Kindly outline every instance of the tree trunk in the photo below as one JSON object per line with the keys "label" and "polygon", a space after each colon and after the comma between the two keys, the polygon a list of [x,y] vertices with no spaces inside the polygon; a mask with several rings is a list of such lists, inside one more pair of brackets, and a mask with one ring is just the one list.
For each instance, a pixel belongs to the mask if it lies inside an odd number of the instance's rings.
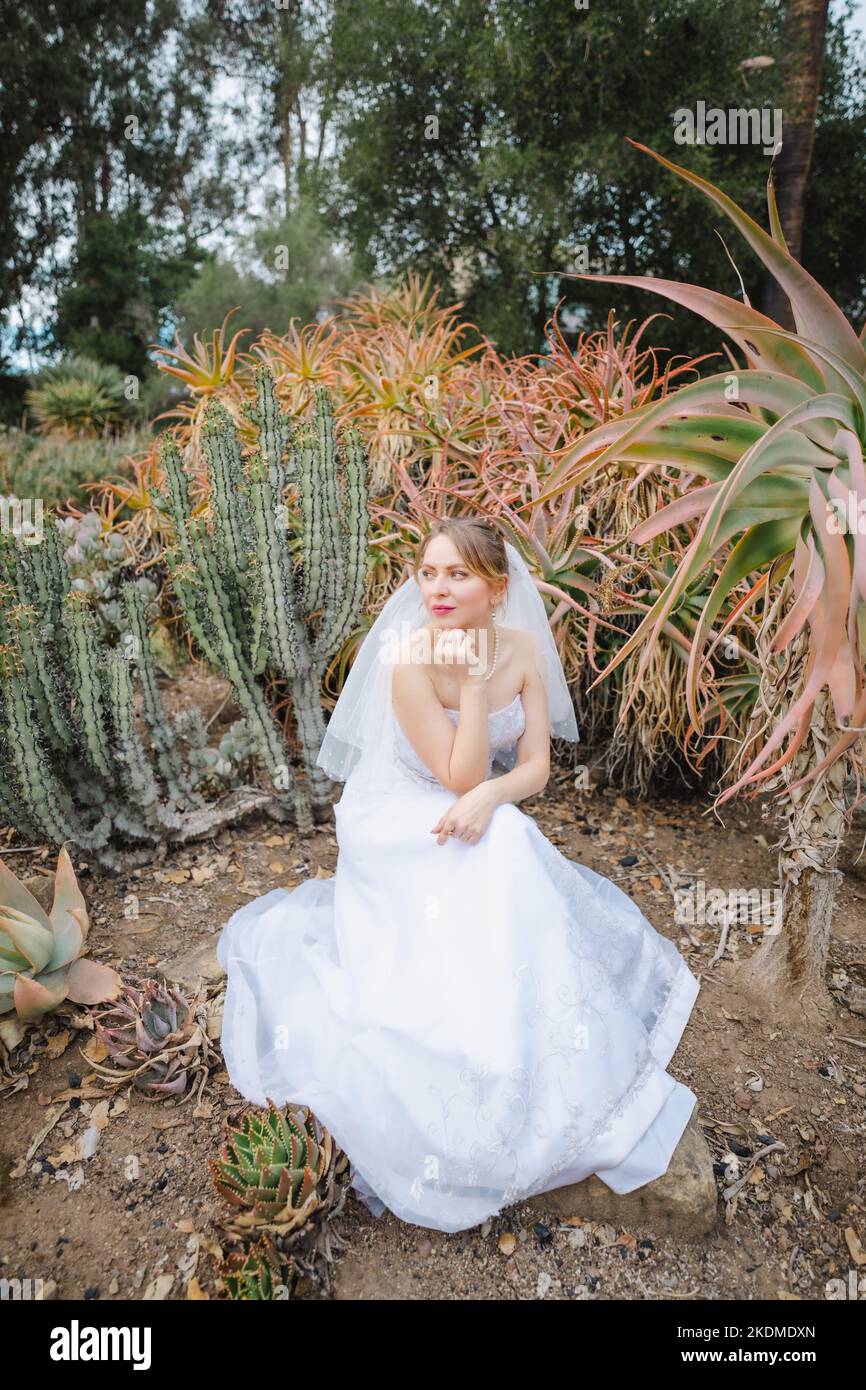
{"label": "tree trunk", "polygon": [[[773,165],[780,222],[791,254],[798,262],[801,258],[805,195],[811,167],[816,114],[820,87],[829,0],[787,0],[783,44],[782,148]],[[794,319],[788,298],[774,277],[766,275],[761,298],[761,310],[784,327],[794,329]]]}
{"label": "tree trunk", "polygon": [[[732,979],[769,1023],[828,1028],[833,1019],[835,1006],[825,981],[833,905],[841,874],[836,865],[848,823],[845,806],[846,758],[841,758],[828,769],[817,796],[809,803],[813,788],[809,784],[790,794],[785,806],[785,830],[779,853],[780,908],[774,926],[768,929],[759,948],[733,971]],[[786,785],[790,785],[817,763],[838,735],[829,694],[825,689],[816,701],[810,732],[790,765],[783,770]]]}
{"label": "tree trunk", "polygon": [[[274,90],[275,122],[280,133],[280,153],[283,170],[284,192],[284,216],[289,218],[295,205],[295,172],[292,123],[293,116],[300,111],[301,82],[297,78],[298,66],[297,50],[300,42],[300,0],[290,0],[277,11],[277,64]],[[302,155],[304,134],[302,130]]]}

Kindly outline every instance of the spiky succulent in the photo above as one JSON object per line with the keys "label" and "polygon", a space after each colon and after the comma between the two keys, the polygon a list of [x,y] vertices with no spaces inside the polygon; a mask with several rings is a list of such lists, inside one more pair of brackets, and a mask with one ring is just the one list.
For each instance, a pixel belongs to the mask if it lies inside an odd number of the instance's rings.
{"label": "spiky succulent", "polygon": [[114,997],[123,985],[120,976],[109,966],[84,958],[90,921],[68,852],[62,847],[56,865],[52,910],[48,914],[20,880],[0,860],[0,1015],[14,1011],[22,1022],[35,1021],[67,999],[80,1004],[98,1003]]}
{"label": "spiky succulent", "polygon": [[235,1252],[229,1255],[218,1271],[231,1300],[260,1300],[269,1301],[290,1297],[298,1285],[298,1276],[291,1256],[280,1253],[266,1232],[243,1253]]}
{"label": "spiky succulent", "polygon": [[687,710],[695,728],[702,727],[702,679],[710,655],[744,606],[730,601],[736,585],[748,578],[750,598],[768,605],[780,579],[791,578],[793,602],[779,613],[768,641],[773,655],[787,652],[793,665],[795,640],[803,633],[807,660],[804,679],[771,709],[760,746],[742,750],[748,766],[717,799],[720,805],[742,789],[762,783],[795,759],[809,731],[818,698],[827,688],[835,717],[831,745],[819,760],[786,788],[789,796],[811,781],[810,796],[833,763],[850,753],[863,760],[862,733],[866,710],[866,326],[859,335],[832,298],[789,253],[779,219],[772,179],[768,184],[769,234],[714,185],[636,141],[628,140],[708,197],[733,223],[789,298],[797,330],[791,333],[746,303],[705,288],[654,277],[578,273],[575,278],[646,288],[693,309],[728,334],[745,355],[747,367],[710,375],[588,432],[558,459],[537,502],[546,502],[585,483],[614,461],[679,465],[689,476],[706,479],[638,525],[630,539],[640,544],[673,534],[685,522],[696,521],[695,534],[677,567],[655,595],[652,608],[606,669],[605,677],[643,645],[630,700],[637,698],[646,666],[664,623],[678,610],[689,587],[709,571],[713,579],[691,642],[685,690]]}
{"label": "spiky succulent", "polygon": [[113,1064],[112,1069],[93,1064],[100,1076],[116,1085],[129,1080],[150,1099],[187,1094],[191,1078],[201,1077],[200,1093],[211,1065],[218,1061],[218,1055],[198,1017],[202,1001],[200,995],[191,1000],[162,980],[128,976],[121,995],[112,1006],[95,1017],[95,1035],[105,1046]]}
{"label": "spiky succulent", "polygon": [[216,1190],[236,1207],[243,1208],[250,1225],[272,1223],[290,1229],[304,1223],[320,1204],[319,1182],[328,1174],[331,1163],[333,1143],[330,1133],[322,1127],[322,1138],[317,1137],[315,1117],[307,1107],[287,1105],[279,1108],[268,1098],[268,1110],[246,1111],[238,1128],[227,1125],[226,1142],[217,1159],[207,1159]]}

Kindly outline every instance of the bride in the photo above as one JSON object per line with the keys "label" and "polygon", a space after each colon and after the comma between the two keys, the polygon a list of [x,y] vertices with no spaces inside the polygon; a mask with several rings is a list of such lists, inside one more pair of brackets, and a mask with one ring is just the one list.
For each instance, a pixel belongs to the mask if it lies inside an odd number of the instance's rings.
{"label": "bride", "polygon": [[435,523],[418,545],[413,574],[387,601],[358,653],[328,724],[317,763],[346,786],[335,807],[338,859],[335,876],[272,891],[240,908],[223,928],[216,953],[228,977],[221,1044],[230,1079],[242,1096],[259,1105],[289,1101],[309,1107],[352,1161],[352,1187],[376,1216],[387,1207],[404,1221],[449,1232],[473,1227],[516,1201],[596,1174],[616,1193],[630,1192],[664,1173],[696,1103],[693,1092],[666,1072],[700,987],[680,954],[615,883],[563,856],[515,803],[542,791],[549,777],[549,736],[578,740],[574,710],[540,595],[518,551],[485,521],[453,517]]}

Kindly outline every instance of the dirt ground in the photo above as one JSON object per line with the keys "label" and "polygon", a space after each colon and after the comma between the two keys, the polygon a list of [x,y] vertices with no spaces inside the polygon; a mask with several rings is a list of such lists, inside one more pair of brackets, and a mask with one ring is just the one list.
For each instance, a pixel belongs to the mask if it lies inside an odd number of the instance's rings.
{"label": "dirt ground", "polygon": [[[638,803],[604,786],[576,794],[565,777],[541,797],[519,803],[563,853],[616,880],[684,954],[702,983],[694,1011],[668,1071],[696,1091],[699,1118],[713,1154],[719,1193],[717,1227],[709,1238],[693,1244],[615,1225],[553,1219],[518,1205],[473,1230],[448,1235],[402,1223],[389,1212],[376,1219],[350,1191],[336,1225],[346,1244],[331,1266],[331,1285],[309,1296],[342,1299],[825,1300],[831,1278],[866,1288],[866,1021],[839,1002],[830,1032],[801,1036],[746,1015],[726,978],[729,961],[752,952],[761,935],[742,922],[731,926],[725,957],[711,966],[722,928],[675,922],[669,872],[709,885],[771,888],[776,880],[772,832],[754,805],[729,807],[724,830],[696,798],[659,798]],[[92,1072],[80,1049],[90,1035],[72,1025],[71,1007],[50,1016],[5,1061],[17,1078],[0,1096],[0,1277],[43,1278],[54,1298],[122,1300],[224,1296],[216,1272],[220,1220],[227,1206],[213,1188],[206,1161],[222,1144],[226,1119],[243,1106],[218,1063],[200,1100],[151,1102],[127,1089],[100,1110]],[[337,849],[333,826],[322,826],[308,841],[264,819],[224,832],[207,842],[169,852],[164,862],[120,878],[79,872],[91,913],[90,954],[124,972],[152,973],[157,962],[211,941],[235,907],[277,885],[292,887],[308,876],[334,873]],[[827,979],[841,968],[862,982],[866,953],[866,853],[858,860],[862,830],[846,846]],[[4,857],[20,876],[53,872],[55,854],[47,850]],[[90,1157],[77,1157],[76,1142],[95,1121],[99,1139]],[[139,895],[140,917],[123,917],[128,894]],[[775,1141],[782,1145],[752,1164],[756,1151]],[[746,1177],[735,1199],[727,1190]]]}

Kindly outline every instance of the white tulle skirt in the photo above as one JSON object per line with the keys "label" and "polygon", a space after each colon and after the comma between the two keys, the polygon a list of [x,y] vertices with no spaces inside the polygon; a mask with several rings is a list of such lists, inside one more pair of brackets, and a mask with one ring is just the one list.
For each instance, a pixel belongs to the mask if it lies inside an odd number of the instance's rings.
{"label": "white tulle skirt", "polygon": [[231,1082],[244,1097],[259,1105],[289,1101],[307,1105],[351,1159],[354,1189],[374,1214],[388,1208],[406,1222],[446,1231],[470,1228],[519,1199],[597,1175],[618,1194],[632,1191],[664,1173],[696,1102],[692,1091],[665,1072],[697,997],[699,983],[674,945],[656,931],[630,898],[610,880],[565,858],[515,804],[501,805],[476,846],[451,839],[439,846],[430,829],[455,798],[442,787],[412,785],[381,799],[353,793],[350,781],[335,808],[339,852],[336,876],[272,891],[240,908],[221,931],[217,955],[228,977],[221,1044]]}

